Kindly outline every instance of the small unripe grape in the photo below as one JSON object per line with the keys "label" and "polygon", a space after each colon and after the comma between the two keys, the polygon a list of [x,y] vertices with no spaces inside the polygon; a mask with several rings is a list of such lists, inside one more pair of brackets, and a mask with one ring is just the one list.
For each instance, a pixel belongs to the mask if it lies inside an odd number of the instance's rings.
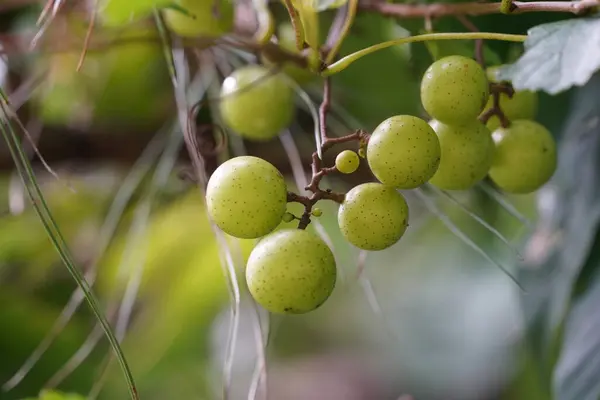
{"label": "small unripe grape", "polygon": [[360,147],[358,151],[358,153],[359,157],[364,159],[365,157],[366,159],[366,151],[364,147]]}
{"label": "small unripe grape", "polygon": [[489,84],[485,72],[477,62],[469,58],[456,55],[442,58],[431,65],[426,71],[421,83],[421,98],[423,106],[431,117],[447,124],[462,124],[474,119],[481,113],[488,99],[489,93]]}
{"label": "small unripe grape", "polygon": [[176,34],[183,37],[213,37],[222,35],[229,32],[233,29],[234,21],[234,3],[230,0],[174,0],[173,3],[189,12],[190,16],[178,10],[168,9],[164,10],[164,17],[165,23],[170,30]]}
{"label": "small unripe grape", "polygon": [[207,186],[206,195],[208,213],[219,228],[228,234],[240,238],[257,238],[267,234],[277,227],[286,211],[287,199],[287,188],[282,174],[269,162],[253,156],[241,156],[229,160],[220,165],[210,178]]}
{"label": "small unripe grape", "polygon": [[220,113],[225,123],[237,133],[246,138],[258,141],[264,141],[276,137],[282,129],[286,128],[292,121],[295,109],[293,91],[288,85],[284,76],[279,73],[274,73],[266,68],[256,65],[248,65],[238,69],[225,79],[221,88]]}
{"label": "small unripe grape", "polygon": [[404,198],[395,188],[378,183],[366,183],[357,186],[346,194],[345,199],[338,212],[338,223],[343,236],[352,244],[361,249],[374,251],[385,249],[396,243],[403,235],[408,225],[408,207]]}
{"label": "small unripe grape", "polygon": [[311,213],[312,215],[313,216],[318,218],[318,217],[322,216],[323,213],[321,209],[319,208],[313,208]]}
{"label": "small unripe grape", "polygon": [[345,174],[350,174],[354,172],[358,169],[360,163],[359,156],[354,151],[348,150],[344,150],[338,154],[335,160],[335,165],[338,171]]}
{"label": "small unripe grape", "polygon": [[295,219],[294,215],[288,212],[287,212],[283,214],[282,221],[286,223],[292,222]]}
{"label": "small unripe grape", "polygon": [[499,188],[510,193],[530,193],[540,188],[552,177],[557,165],[557,156],[555,140],[547,129],[537,122],[529,120],[516,120],[507,128],[498,128],[492,135],[496,148],[493,164],[489,172],[490,177]]}
{"label": "small unripe grape", "polygon": [[489,129],[476,120],[464,125],[447,125],[433,119],[430,124],[438,136],[441,148],[441,160],[438,169],[429,182],[442,189],[451,190],[465,190],[470,188],[485,177],[493,160],[494,144]]}
{"label": "small unripe grape", "polygon": [[[537,113],[538,101],[538,96],[536,92],[526,91],[518,91],[513,94],[512,98],[504,93],[500,93],[500,108],[508,119],[510,121],[522,119],[534,119]],[[494,115],[487,121],[486,126],[492,131],[501,126],[499,118]],[[491,95],[489,100],[483,112],[484,112],[491,108],[493,104],[493,99]]]}
{"label": "small unripe grape", "polygon": [[422,119],[407,115],[401,115],[388,118],[375,129],[370,137],[367,149],[367,160],[372,171],[379,181],[387,185],[405,189],[415,188],[427,182],[436,171],[440,162],[440,156],[441,152],[438,138],[432,128]]}
{"label": "small unripe grape", "polygon": [[337,274],[335,260],[333,254],[329,248],[319,237],[312,233],[301,229],[286,229],[272,233],[261,240],[252,251],[247,263],[246,278],[249,290],[256,302],[269,311],[274,313],[301,314],[314,310],[324,303],[331,294],[335,286]]}

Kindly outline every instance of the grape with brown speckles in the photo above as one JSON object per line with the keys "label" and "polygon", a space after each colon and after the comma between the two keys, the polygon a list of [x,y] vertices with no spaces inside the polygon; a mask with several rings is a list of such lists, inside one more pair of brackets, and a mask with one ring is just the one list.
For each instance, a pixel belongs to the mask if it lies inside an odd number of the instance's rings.
{"label": "grape with brown speckles", "polygon": [[354,172],[358,169],[360,162],[359,156],[356,152],[349,150],[344,150],[338,154],[335,160],[335,165],[338,171],[345,174],[350,174]]}
{"label": "grape with brown speckles", "polygon": [[215,37],[231,32],[234,25],[234,3],[230,0],[219,1],[218,6],[218,15],[215,15],[214,8],[214,0],[174,0],[173,4],[189,11],[193,16],[186,15],[179,10],[169,9],[165,9],[163,13],[166,26],[173,32],[178,35],[184,37]]}
{"label": "grape with brown speckles", "polygon": [[492,135],[496,148],[493,164],[489,172],[490,177],[498,187],[506,192],[519,194],[530,193],[538,189],[551,178],[556,168],[557,162],[556,144],[550,132],[543,126],[535,121],[526,120],[513,121],[509,128],[498,128]]}
{"label": "grape with brown speckles", "polygon": [[476,120],[460,126],[449,125],[433,120],[430,124],[439,138],[441,149],[441,160],[437,171],[429,182],[442,189],[451,190],[465,190],[470,188],[486,176],[493,160],[494,144],[489,129]]}
{"label": "grape with brown speckles", "polygon": [[396,243],[403,235],[408,225],[409,210],[404,197],[393,187],[371,182],[358,185],[346,194],[345,199],[338,212],[338,223],[343,236],[352,244],[361,249],[373,251],[382,250]]}
{"label": "grape with brown speckles", "polygon": [[287,188],[282,174],[270,163],[262,159],[251,156],[239,156],[231,159],[220,165],[210,178],[206,190],[207,209],[211,217],[220,229],[230,235],[240,238],[257,238],[267,234],[277,227],[286,211],[287,199]]}
{"label": "grape with brown speckles", "polygon": [[319,237],[312,233],[301,229],[283,229],[275,232],[263,238],[252,251],[247,263],[246,278],[249,290],[254,299],[267,310],[274,313],[289,314],[303,314],[314,310],[323,304],[330,296],[335,286],[337,273],[334,256],[330,249]]}
{"label": "grape with brown speckles", "polygon": [[369,140],[367,150],[367,160],[372,171],[378,180],[387,185],[405,189],[411,189],[420,186],[429,180],[435,173],[439,165],[441,152],[438,137],[430,126],[422,119],[408,115],[401,115],[391,117],[382,122],[373,132]]}
{"label": "grape with brown speckles", "polygon": [[275,137],[290,124],[294,116],[295,110],[293,91],[286,81],[282,73],[275,73],[264,67],[257,65],[247,65],[236,70],[224,80],[221,90],[221,98],[219,102],[219,110],[225,124],[241,136],[256,141],[266,141]]}
{"label": "grape with brown speckles", "polygon": [[442,58],[429,66],[421,82],[421,100],[424,108],[432,118],[448,124],[462,124],[474,119],[480,114],[486,104],[489,94],[489,84],[485,71],[477,62],[467,57],[455,55]]}

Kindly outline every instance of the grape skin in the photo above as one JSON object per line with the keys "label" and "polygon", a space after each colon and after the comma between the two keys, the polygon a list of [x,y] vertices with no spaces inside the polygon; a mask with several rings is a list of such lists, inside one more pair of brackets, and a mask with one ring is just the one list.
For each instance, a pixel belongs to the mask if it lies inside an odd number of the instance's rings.
{"label": "grape skin", "polygon": [[259,158],[251,156],[241,156],[229,160],[219,166],[209,179],[206,192],[207,208],[210,215],[219,228],[228,234],[240,238],[256,238],[266,235],[278,226],[286,212],[287,198],[287,188],[282,174],[271,164]]}
{"label": "grape skin", "polygon": [[370,137],[367,149],[367,159],[372,172],[380,182],[397,188],[410,189],[420,186],[429,180],[434,174],[439,166],[441,151],[438,137],[430,126],[422,119],[407,115],[401,115],[388,118],[375,129]]}
{"label": "grape skin", "polygon": [[275,137],[292,122],[295,110],[293,92],[287,83],[284,76],[280,73],[274,73],[264,67],[256,65],[247,65],[236,70],[224,80],[221,90],[221,98],[219,105],[221,116],[226,124],[240,135],[249,139],[257,141],[266,141]]}
{"label": "grape skin", "polygon": [[485,72],[477,62],[463,56],[447,56],[433,63],[426,71],[421,83],[421,98],[423,106],[427,112],[432,118],[448,124],[462,124],[474,119],[481,113],[488,99],[489,93],[489,83]]}
{"label": "grape skin", "polygon": [[408,225],[409,210],[405,199],[395,188],[378,183],[371,182],[356,186],[346,194],[345,199],[338,212],[338,223],[343,236],[352,244],[361,249],[374,251],[386,249],[397,242],[403,235]]}
{"label": "grape skin", "polygon": [[182,37],[216,37],[231,32],[234,24],[234,6],[231,0],[218,0],[218,15],[213,10],[215,4],[214,0],[174,0],[175,4],[190,12],[195,18],[188,16],[178,10],[164,9],[164,18],[166,26],[173,32]]}
{"label": "grape skin", "polygon": [[519,194],[530,193],[538,189],[552,177],[557,165],[557,154],[555,141],[549,131],[539,123],[529,120],[518,120],[513,122],[509,128],[498,128],[492,135],[496,148],[493,164],[489,172],[490,177],[498,187],[507,192]]}
{"label": "grape skin", "polygon": [[315,310],[327,300],[335,287],[337,274],[334,255],[326,244],[314,233],[299,229],[284,229],[275,232],[263,238],[252,251],[247,263],[246,278],[249,290],[255,300],[263,307],[272,313],[291,314],[302,314]]}
{"label": "grape skin", "polygon": [[338,154],[335,160],[335,165],[338,171],[345,174],[350,174],[354,172],[358,169],[360,163],[359,156],[353,151],[349,150],[345,150]]}
{"label": "grape skin", "polygon": [[489,129],[475,119],[469,124],[459,126],[447,125],[433,119],[430,124],[438,136],[441,148],[441,158],[439,168],[429,182],[442,189],[449,190],[465,190],[470,188],[486,176],[493,160],[494,144]]}

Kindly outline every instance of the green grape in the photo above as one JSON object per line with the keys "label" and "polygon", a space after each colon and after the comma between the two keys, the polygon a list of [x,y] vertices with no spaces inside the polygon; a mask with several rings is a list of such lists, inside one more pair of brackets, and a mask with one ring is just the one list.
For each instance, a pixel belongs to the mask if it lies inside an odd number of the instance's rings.
{"label": "green grape", "polygon": [[447,56],[433,63],[426,71],[421,83],[421,98],[424,108],[431,117],[447,124],[462,124],[474,119],[480,114],[488,99],[489,93],[489,84],[485,72],[477,62],[463,56]]}
{"label": "green grape", "polygon": [[295,219],[294,215],[288,212],[287,212],[283,214],[282,221],[286,223],[292,222]]}
{"label": "green grape", "polygon": [[385,249],[396,243],[403,235],[408,225],[408,207],[404,198],[395,188],[378,183],[365,183],[355,187],[346,194],[345,199],[338,212],[338,223],[343,236],[352,244],[361,249],[374,251]]}
{"label": "green grape", "polygon": [[354,151],[348,150],[344,150],[338,154],[335,160],[335,165],[338,171],[345,174],[350,174],[354,172],[358,169],[360,163],[359,156]]}
{"label": "green grape", "polygon": [[[500,94],[500,108],[508,119],[510,121],[522,119],[534,119],[537,113],[538,103],[538,96],[536,92],[526,91],[518,91],[511,97],[504,93]],[[488,121],[486,125],[491,131],[493,131],[501,126],[499,118],[494,115]],[[491,108],[493,104],[493,99],[491,95],[483,112]]]}
{"label": "green grape", "polygon": [[278,226],[286,212],[287,198],[287,188],[282,174],[269,162],[253,156],[239,156],[231,159],[220,165],[210,178],[207,186],[206,195],[208,211],[214,222],[227,234],[240,238],[256,238],[266,235]]}
{"label": "green grape", "polygon": [[468,124],[457,126],[444,124],[433,119],[430,124],[438,136],[441,148],[441,160],[438,169],[429,182],[442,189],[451,190],[467,190],[485,177],[493,160],[494,144],[489,129],[476,120]]}
{"label": "green grape", "polygon": [[360,147],[358,151],[358,153],[359,157],[364,159],[365,157],[366,159],[366,151],[364,147]]}
{"label": "green grape", "polygon": [[173,2],[173,0],[129,0],[125,1],[121,0],[100,0],[98,3],[98,16],[103,26],[117,28],[125,26],[150,16],[155,8],[161,8],[167,6]]}
{"label": "green grape", "polygon": [[225,123],[243,137],[258,141],[265,141],[273,138],[278,135],[280,131],[288,126],[293,119],[295,110],[293,92],[281,74],[272,72],[266,68],[256,65],[248,65],[238,69],[224,80],[221,90],[220,113]]}
{"label": "green grape", "polygon": [[543,126],[536,122],[529,120],[516,120],[507,128],[498,128],[492,135],[496,148],[493,163],[489,172],[490,177],[498,187],[507,192],[520,194],[533,192],[542,186],[552,177],[557,165],[557,154],[555,141],[549,131]]}
{"label": "green grape", "polygon": [[317,218],[322,216],[323,213],[321,209],[319,208],[313,208],[312,213],[311,211],[312,216],[317,217]]}
{"label": "green grape", "polygon": [[438,138],[432,128],[422,119],[407,115],[401,115],[388,118],[375,129],[370,137],[367,149],[367,159],[370,167],[376,178],[384,184],[399,188],[408,189],[415,188],[427,182],[435,173],[440,162],[440,146]]}
{"label": "green grape", "polygon": [[169,9],[164,10],[164,17],[165,23],[170,30],[176,34],[183,37],[216,37],[228,33],[233,30],[234,20],[234,3],[230,0],[174,0],[173,4],[186,10],[191,15],[187,15],[179,10]]}
{"label": "green grape", "polygon": [[319,237],[312,233],[301,229],[285,229],[274,232],[263,238],[252,251],[247,263],[246,272],[246,278],[249,290],[254,299],[267,310],[274,313],[301,314],[314,310],[324,303],[330,296],[335,286],[336,280],[336,266],[333,254],[329,248]]}
{"label": "green grape", "polygon": [[[298,84],[303,85],[315,80],[319,76],[307,68],[303,68],[291,61],[287,61],[282,63],[282,71],[297,82]],[[277,37],[279,46],[291,53],[299,54],[300,52],[297,48],[294,27],[289,23],[283,23],[278,28]],[[264,64],[269,67],[275,66],[276,64],[267,54],[263,54],[262,60]]]}

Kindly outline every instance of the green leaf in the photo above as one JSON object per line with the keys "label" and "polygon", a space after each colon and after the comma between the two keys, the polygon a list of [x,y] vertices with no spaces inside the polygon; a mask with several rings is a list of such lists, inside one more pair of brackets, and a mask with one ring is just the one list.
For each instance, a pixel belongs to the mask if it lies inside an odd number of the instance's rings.
{"label": "green leaf", "polygon": [[324,11],[328,9],[335,9],[341,7],[346,4],[349,0],[314,0],[313,4],[313,8],[318,12]]}
{"label": "green leaf", "polygon": [[600,381],[598,377],[600,373],[600,337],[594,333],[600,331],[600,316],[597,311],[600,304],[600,270],[598,270],[598,259],[595,260],[596,272],[591,284],[586,293],[575,302],[566,320],[564,338],[561,354],[555,369],[553,377],[553,390],[555,399],[566,400],[598,399],[600,395]]}
{"label": "green leaf", "polygon": [[556,94],[575,86],[583,86],[600,67],[600,18],[596,17],[573,19],[552,23],[537,26],[529,30],[527,39],[525,43],[525,53],[513,64],[499,70],[499,78],[504,80],[511,81],[516,90],[520,90],[545,91],[550,94]]}
{"label": "green leaf", "polygon": [[552,182],[539,192],[540,212],[537,232],[533,232],[527,252],[529,268],[522,268],[521,278],[529,293],[522,298],[525,317],[531,324],[529,336],[546,379],[550,379],[554,356],[554,341],[570,305],[574,285],[579,274],[589,257],[600,221],[600,187],[596,184],[600,178],[600,104],[596,101],[600,86],[600,75],[596,75],[585,87],[575,92],[570,116],[566,122],[559,148],[559,165]]}

